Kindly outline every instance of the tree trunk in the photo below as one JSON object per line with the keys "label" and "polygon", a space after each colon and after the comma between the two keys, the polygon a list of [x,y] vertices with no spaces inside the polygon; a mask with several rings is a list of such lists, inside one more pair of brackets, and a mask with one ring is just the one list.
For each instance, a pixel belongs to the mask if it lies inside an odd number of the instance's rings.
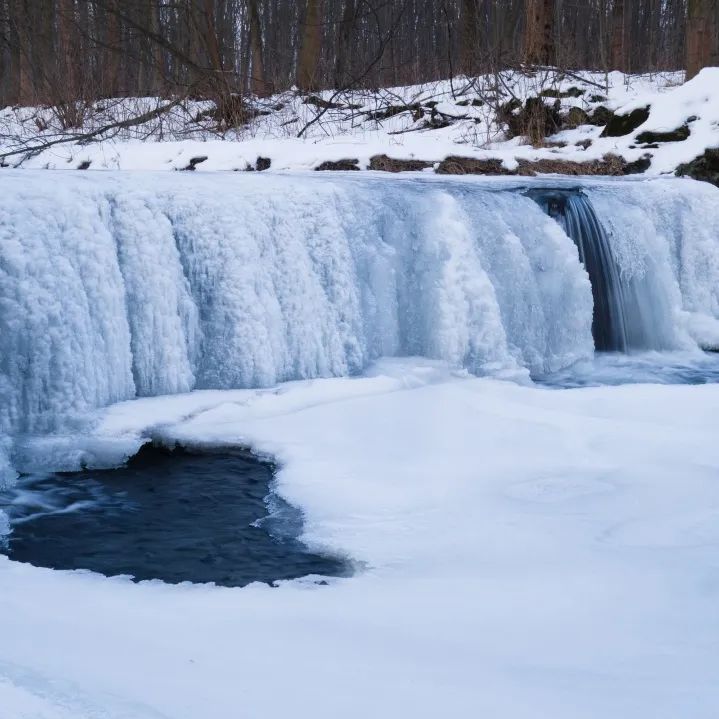
{"label": "tree trunk", "polygon": [[30,105],[33,97],[32,86],[30,43],[31,34],[30,21],[26,0],[15,0],[15,18],[17,34],[16,47],[17,95],[17,104],[22,105]]}
{"label": "tree trunk", "polygon": [[261,25],[258,4],[258,0],[248,0],[249,24],[249,36],[251,56],[251,69],[250,88],[251,92],[260,97],[266,96],[270,94],[265,71],[263,57],[263,47]]}
{"label": "tree trunk", "polygon": [[554,32],[554,0],[526,0],[525,27],[525,63],[532,65],[552,65],[555,61]]}
{"label": "tree trunk", "polygon": [[107,5],[107,9],[105,14],[106,26],[104,58],[103,88],[104,94],[108,97],[113,97],[120,94],[120,67],[121,35],[118,0],[111,0]]}
{"label": "tree trunk", "polygon": [[75,21],[73,0],[58,0],[57,11],[57,21],[58,35],[57,39],[58,59],[57,66],[60,76],[60,81],[64,84],[66,99],[77,100],[79,96],[79,91],[76,72],[77,68],[74,44],[72,40],[72,34]]}
{"label": "tree trunk", "polygon": [[687,16],[685,40],[686,50],[686,79],[694,77],[703,68],[716,61],[717,45],[717,37],[716,0],[687,0]]}
{"label": "tree trunk", "polygon": [[356,0],[345,0],[342,18],[337,39],[335,77],[335,83],[338,88],[343,87],[351,73],[350,63],[353,29],[354,29],[356,10]]}
{"label": "tree trunk", "polygon": [[[152,39],[149,41],[150,49],[150,64],[148,77],[149,89],[152,94],[160,94],[164,84],[165,72],[163,51],[159,44]],[[160,12],[158,0],[151,0],[150,4],[149,27],[151,33],[155,36],[161,34]]]}
{"label": "tree trunk", "polygon": [[616,70],[625,71],[626,67],[625,54],[625,0],[614,0],[612,11],[611,42],[610,63],[611,69]]}
{"label": "tree trunk", "polygon": [[462,0],[460,16],[460,71],[467,75],[471,75],[476,72],[478,59],[477,55],[479,42],[478,33],[478,0]]}
{"label": "tree trunk", "polygon": [[321,52],[323,0],[307,0],[306,10],[301,39],[298,61],[296,84],[301,91],[308,92],[318,89],[318,74]]}

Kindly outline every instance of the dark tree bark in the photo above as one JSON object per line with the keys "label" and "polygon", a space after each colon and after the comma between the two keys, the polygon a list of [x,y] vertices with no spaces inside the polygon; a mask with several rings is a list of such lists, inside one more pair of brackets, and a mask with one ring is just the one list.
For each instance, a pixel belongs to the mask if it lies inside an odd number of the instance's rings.
{"label": "dark tree bark", "polygon": [[473,74],[476,70],[478,63],[479,36],[478,33],[479,25],[478,16],[479,12],[478,7],[478,0],[462,0],[460,15],[460,31],[459,35],[460,43],[460,70],[467,75]]}
{"label": "dark tree bark", "polygon": [[716,61],[717,47],[717,13],[716,0],[687,0],[687,16],[685,40],[686,46],[686,75],[687,79],[694,77],[701,69]]}
{"label": "dark tree bark", "polygon": [[249,38],[251,61],[251,66],[250,89],[255,95],[262,97],[270,94],[270,90],[266,77],[263,56],[263,51],[262,32],[258,4],[257,0],[248,0],[249,28]]}
{"label": "dark tree bark", "polygon": [[610,61],[611,69],[624,71],[626,70],[625,49],[625,39],[626,35],[625,30],[625,0],[614,0],[611,19],[611,38]]}
{"label": "dark tree bark", "polygon": [[343,10],[339,31],[337,38],[335,78],[335,86],[342,87],[351,73],[350,66],[351,52],[356,11],[356,0],[345,0]]}
{"label": "dark tree bark", "polygon": [[300,90],[307,92],[316,90],[319,86],[319,64],[322,47],[322,28],[323,0],[307,0],[305,17],[302,29],[300,48],[298,60],[296,84]]}
{"label": "dark tree bark", "polygon": [[532,65],[549,65],[555,63],[554,26],[555,6],[553,0],[526,0],[525,25],[525,62]]}

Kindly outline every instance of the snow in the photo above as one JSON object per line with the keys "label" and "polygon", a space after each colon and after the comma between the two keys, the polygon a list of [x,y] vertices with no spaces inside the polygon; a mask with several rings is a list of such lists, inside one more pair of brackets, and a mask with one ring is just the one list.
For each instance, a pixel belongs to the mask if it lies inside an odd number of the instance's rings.
{"label": "snow", "polygon": [[[516,168],[518,159],[586,161],[600,159],[609,152],[632,162],[647,154],[653,158],[646,175],[673,174],[679,164],[690,161],[710,147],[719,147],[719,68],[706,68],[684,85],[682,73],[658,73],[649,75],[585,72],[567,75],[551,70],[527,75],[514,71],[471,78],[460,77],[436,83],[338,94],[329,90],[319,94],[323,100],[344,103],[344,108],[326,110],[307,103],[297,92],[286,92],[255,103],[262,114],[238,130],[219,132],[206,120],[195,120],[211,107],[207,102],[192,102],[162,118],[117,133],[97,144],[59,144],[21,162],[27,168],[74,169],[89,162],[89,169],[170,170],[186,169],[193,158],[207,158],[195,166],[198,172],[253,169],[259,157],[271,159],[271,170],[310,170],[329,160],[356,159],[360,168],[367,168],[372,156],[384,154],[396,159],[418,159],[436,163],[451,155],[500,159],[506,168]],[[508,139],[496,108],[516,97],[520,102],[547,89],[560,93],[559,106],[564,114],[575,106],[591,114],[599,105],[621,113],[649,105],[650,117],[640,129],[623,137],[600,138],[602,127],[584,124],[549,137],[547,146],[533,148],[524,137]],[[48,108],[0,108],[0,149],[20,149],[38,140],[51,141],[68,136]],[[83,131],[94,130],[120,118],[146,112],[163,104],[158,98],[133,98],[103,101],[90,108]],[[690,138],[681,142],[661,143],[658,148],[645,148],[634,141],[641,130],[675,130],[692,117]],[[424,106],[424,116],[416,119],[409,110],[381,120],[372,114],[391,106]],[[428,126],[432,111],[427,103],[436,103],[433,111],[452,123],[445,127]],[[7,160],[11,166],[23,158],[20,154]],[[569,91],[578,96],[560,97]],[[589,148],[577,144],[589,140]]]}
{"label": "snow", "polygon": [[195,719],[237,713],[244,716],[430,717],[476,713],[520,719],[537,717],[713,717],[717,699],[719,621],[716,551],[719,510],[719,448],[715,440],[719,386],[631,386],[558,391],[470,377],[435,361],[397,360],[380,362],[366,377],[301,381],[269,390],[206,392],[125,402],[98,413],[91,437],[247,445],[279,461],[278,492],[304,510],[306,543],[352,557],[356,575],[317,586],[311,579],[234,589],[109,579],[81,572],[56,572],[0,559],[0,702],[11,719],[22,716]]}

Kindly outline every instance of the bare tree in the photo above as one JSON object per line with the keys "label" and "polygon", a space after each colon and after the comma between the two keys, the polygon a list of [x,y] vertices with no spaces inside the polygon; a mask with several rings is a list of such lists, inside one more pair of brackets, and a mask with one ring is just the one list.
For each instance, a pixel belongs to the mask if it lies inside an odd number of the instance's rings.
{"label": "bare tree", "polygon": [[461,71],[468,75],[475,72],[477,64],[477,58],[479,47],[479,36],[478,32],[479,24],[478,14],[479,14],[478,0],[461,0],[460,21],[460,66]]}
{"label": "bare tree", "polygon": [[87,104],[101,97],[156,95],[166,99],[181,96],[201,97],[218,102],[223,123],[235,121],[245,89],[261,96],[297,85],[304,91],[326,88],[363,88],[427,82],[451,76],[454,71],[472,74],[514,67],[524,61],[536,66],[561,65],[563,70],[616,68],[634,72],[688,68],[690,76],[716,59],[718,0],[309,0],[43,0],[0,0],[0,106],[19,104],[50,104],[67,114],[77,99]]}
{"label": "bare tree", "polygon": [[248,0],[249,26],[249,38],[251,61],[251,76],[250,89],[256,95],[261,97],[269,94],[269,89],[264,66],[263,51],[262,34],[259,10],[258,5],[258,0]]}
{"label": "bare tree", "polygon": [[717,61],[717,0],[687,0],[686,45],[686,73],[687,79],[694,77],[702,68]]}
{"label": "bare tree", "polygon": [[298,58],[296,84],[300,90],[307,91],[317,90],[319,83],[319,64],[322,47],[322,28],[323,0],[307,0],[305,16],[302,30],[299,56]]}
{"label": "bare tree", "polygon": [[618,70],[626,70],[625,50],[626,24],[626,12],[625,0],[614,0],[612,8],[611,25],[611,42],[610,61],[611,69]]}
{"label": "bare tree", "polygon": [[356,0],[344,0],[342,16],[338,35],[337,36],[336,59],[335,74],[335,83],[337,87],[342,87],[350,70],[350,52],[352,44],[357,9]]}

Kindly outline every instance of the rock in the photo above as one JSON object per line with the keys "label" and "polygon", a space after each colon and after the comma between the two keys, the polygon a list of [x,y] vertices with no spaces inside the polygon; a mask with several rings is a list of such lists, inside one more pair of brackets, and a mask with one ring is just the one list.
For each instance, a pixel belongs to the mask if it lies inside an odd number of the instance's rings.
{"label": "rock", "polygon": [[617,176],[625,174],[624,170],[625,164],[623,159],[615,155],[608,154],[599,160],[592,160],[579,162],[567,160],[553,159],[543,159],[534,161],[520,160],[517,174],[525,176],[532,176],[538,174],[558,174],[574,176],[583,175],[606,175]]}
{"label": "rock", "polygon": [[618,137],[627,135],[634,131],[648,119],[649,115],[649,106],[636,109],[625,115],[613,115],[602,132],[601,137]]}
{"label": "rock", "polygon": [[255,168],[258,171],[263,171],[269,169],[271,165],[271,159],[264,157],[258,157],[256,161]]}
{"label": "rock", "polygon": [[448,174],[461,175],[465,174],[533,176],[537,174],[557,174],[574,176],[585,175],[602,175],[619,176],[643,171],[638,163],[645,162],[644,158],[636,163],[628,163],[621,157],[611,154],[606,154],[601,159],[584,161],[579,162],[570,160],[548,158],[537,160],[530,160],[520,159],[516,170],[509,170],[503,166],[500,160],[495,158],[483,159],[470,158],[458,156],[451,156],[442,161],[435,171],[439,174]]}
{"label": "rock", "polygon": [[500,159],[481,159],[456,156],[450,156],[441,161],[436,169],[436,174],[462,175],[469,174],[494,175],[511,175],[515,173],[504,167]]}
{"label": "rock", "polygon": [[391,158],[385,154],[373,156],[370,160],[369,169],[372,170],[390,172],[417,171],[432,167],[434,163],[427,161],[411,159],[399,159]]}
{"label": "rock", "polygon": [[362,105],[354,104],[350,104],[338,103],[325,100],[318,96],[314,95],[311,95],[304,99],[303,103],[311,105],[323,109],[343,109],[347,110],[360,109]]}
{"label": "rock", "polygon": [[337,161],[325,161],[315,168],[316,171],[356,171],[360,169],[358,165],[359,161],[358,159],[342,159]]}
{"label": "rock", "polygon": [[629,163],[625,163],[624,170],[624,175],[635,174],[639,174],[645,172],[651,165],[651,154],[646,154],[639,159]]}
{"label": "rock", "polygon": [[542,138],[555,133],[561,129],[562,121],[558,111],[558,100],[553,107],[547,106],[542,97],[528,97],[523,107],[518,100],[514,99],[500,108],[499,117],[508,127],[508,139],[520,136],[527,136],[535,145]]}
{"label": "rock", "polygon": [[697,180],[708,182],[719,187],[719,148],[708,148],[704,153],[688,163],[681,164],[676,171],[676,176],[687,176]]}
{"label": "rock", "polygon": [[197,168],[195,167],[208,159],[208,156],[199,156],[190,158],[188,165],[181,169],[187,171],[193,171]]}
{"label": "rock", "polygon": [[563,128],[574,129],[580,126],[588,123],[588,115],[582,108],[575,106],[569,110],[567,115],[563,119]]}
{"label": "rock", "polygon": [[641,143],[657,143],[681,141],[686,140],[690,134],[689,126],[685,124],[674,130],[666,132],[645,131],[636,136],[636,142]]}
{"label": "rock", "polygon": [[87,160],[85,161],[80,162],[77,168],[79,170],[88,170],[91,164],[91,161]]}
{"label": "rock", "polygon": [[424,110],[420,104],[412,104],[408,105],[390,105],[379,110],[368,112],[367,117],[368,120],[380,121],[388,119],[404,112],[411,112],[414,120],[416,121],[422,118],[424,114]]}
{"label": "rock", "polygon": [[458,106],[465,107],[470,106],[477,107],[481,107],[485,104],[482,100],[475,98],[470,100],[468,99],[462,100],[455,103]]}
{"label": "rock", "polygon": [[588,124],[599,126],[607,126],[614,116],[614,115],[609,109],[601,105],[594,109],[588,118]]}
{"label": "rock", "polygon": [[565,91],[561,91],[554,89],[548,89],[544,90],[539,93],[540,97],[557,98],[555,99],[566,98],[576,98],[582,96],[585,92],[584,90],[574,86]]}
{"label": "rock", "polygon": [[586,150],[586,149],[592,145],[592,140],[590,139],[584,139],[575,143],[575,146],[580,147]]}

